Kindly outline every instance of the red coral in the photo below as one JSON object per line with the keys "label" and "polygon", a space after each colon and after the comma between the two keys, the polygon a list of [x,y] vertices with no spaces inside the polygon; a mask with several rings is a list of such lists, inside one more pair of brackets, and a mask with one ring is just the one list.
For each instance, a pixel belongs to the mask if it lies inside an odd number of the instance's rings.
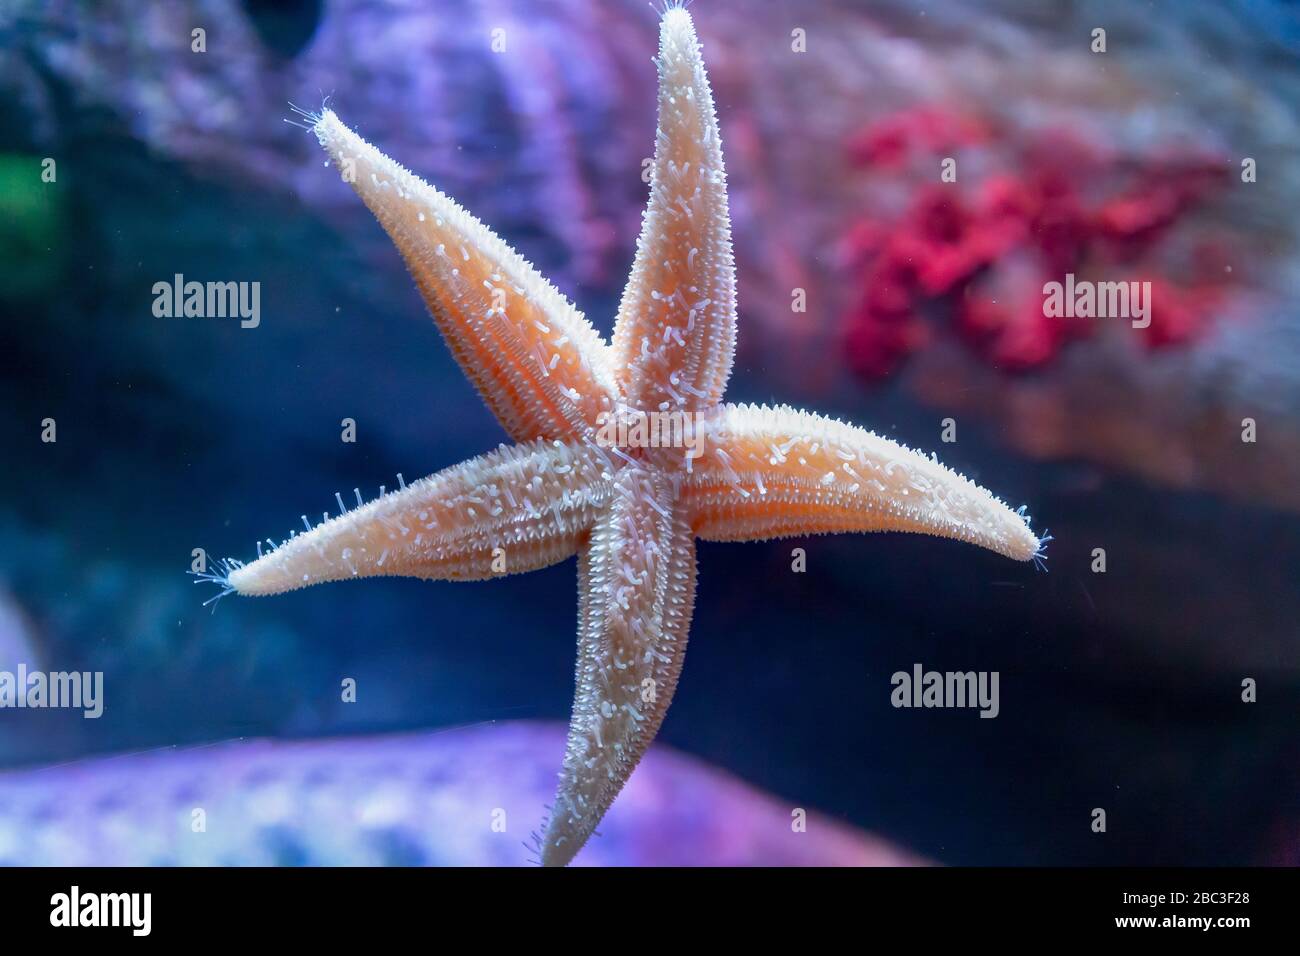
{"label": "red coral", "polygon": [[850,140],[848,150],[850,161],[856,165],[866,167],[896,168],[902,165],[916,152],[941,154],[959,147],[976,145],[987,141],[990,129],[977,118],[957,111],[928,107],[901,111],[871,124]]}
{"label": "red coral", "polygon": [[1212,314],[1221,301],[1221,292],[1215,287],[1205,287],[1182,289],[1163,279],[1151,280],[1149,288],[1150,325],[1141,331],[1145,345],[1153,349],[1186,344],[1198,338],[1210,323]]}
{"label": "red coral", "polygon": [[[1151,324],[1141,331],[1143,344],[1151,348],[1187,344],[1204,332],[1221,300],[1226,271],[1209,269],[1215,279],[1193,287],[1177,283],[1153,263],[1180,222],[1226,182],[1226,167],[1216,159],[1152,159],[1133,168],[1065,132],[1053,131],[1027,141],[1016,152],[1017,171],[984,177],[969,200],[956,183],[928,183],[917,191],[905,213],[893,221],[861,219],[846,238],[847,257],[863,285],[858,304],[845,319],[844,338],[851,366],[868,378],[885,377],[930,340],[930,326],[922,316],[949,322],[964,342],[993,365],[1012,372],[1040,367],[1051,361],[1069,340],[1089,334],[1095,321],[1045,316],[1042,287],[1048,280],[1122,262],[1143,262],[1151,283]],[[876,175],[906,166],[910,161],[931,163],[956,147],[977,147],[991,142],[990,124],[948,109],[928,107],[895,114],[868,127],[849,143],[850,161]],[[1221,250],[1201,246],[1198,257],[1221,258]],[[1008,266],[1030,259],[1033,268]]]}

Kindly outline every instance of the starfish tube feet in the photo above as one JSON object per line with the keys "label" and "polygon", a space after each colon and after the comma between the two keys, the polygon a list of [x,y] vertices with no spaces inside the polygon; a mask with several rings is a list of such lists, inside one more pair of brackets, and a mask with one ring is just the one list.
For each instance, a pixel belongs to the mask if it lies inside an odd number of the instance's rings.
{"label": "starfish tube feet", "polygon": [[742,541],[808,534],[877,531],[919,532],[970,542],[1021,562],[1035,559],[1044,543],[1031,530],[1026,518],[974,483],[935,460],[856,426],[792,408],[725,404],[707,420],[703,455],[694,462],[682,495],[692,511],[697,535],[707,540]]}
{"label": "starfish tube feet", "polygon": [[541,862],[545,865],[565,865],[578,852],[615,798],[658,731],[675,690],[684,655],[694,602],[696,575],[693,532],[676,496],[674,479],[656,471],[630,467],[620,471],[610,506],[579,553],[580,600],[577,662],[572,716],[558,792],[542,839]]}
{"label": "starfish tube feet", "polygon": [[659,76],[658,124],[648,206],[645,210],[634,264],[620,304],[612,348],[625,400],[636,407],[697,409],[716,405],[723,393],[732,367],[736,330],[736,295],[725,170],[713,99],[691,17],[683,8],[668,8],[663,16],[657,65]]}
{"label": "starfish tube feet", "polygon": [[453,355],[512,438],[520,442],[539,437],[571,437],[589,434],[599,414],[613,407],[614,385],[607,346],[583,315],[524,259],[469,212],[349,130],[331,110],[314,118],[313,130],[346,182],[350,183],[394,241]]}
{"label": "starfish tube feet", "polygon": [[242,595],[269,595],[328,581],[388,575],[445,580],[477,580],[545,567],[574,555],[581,537],[610,494],[612,466],[599,447],[541,440],[517,446],[506,446],[416,482],[292,536],[256,560],[230,571],[226,584]]}

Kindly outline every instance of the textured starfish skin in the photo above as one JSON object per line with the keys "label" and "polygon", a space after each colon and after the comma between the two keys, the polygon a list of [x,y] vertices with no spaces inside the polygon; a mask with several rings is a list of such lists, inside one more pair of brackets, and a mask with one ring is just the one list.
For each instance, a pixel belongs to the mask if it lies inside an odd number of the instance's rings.
{"label": "textured starfish skin", "polygon": [[[659,122],[650,199],[611,345],[520,257],[468,213],[356,136],[329,111],[313,119],[316,136],[396,243],[451,351],[514,441],[301,532],[250,564],[236,564],[222,583],[243,595],[271,594],[325,581],[390,574],[449,580],[480,579],[543,567],[577,554],[579,575],[578,655],[571,726],[557,793],[539,848],[542,863],[563,865],[582,847],[657,733],[680,673],[695,599],[694,539],[741,541],[828,532],[879,531],[921,532],[967,541],[1021,561],[1038,556],[1042,545],[1021,515],[938,462],[861,429],[796,409],[720,404],[732,363],[736,321],[735,284],[721,147],[711,93],[690,15],[672,7],[663,14],[659,55]],[[609,447],[597,437],[603,413],[629,410],[690,412],[689,433],[700,441],[697,458],[679,448]]]}

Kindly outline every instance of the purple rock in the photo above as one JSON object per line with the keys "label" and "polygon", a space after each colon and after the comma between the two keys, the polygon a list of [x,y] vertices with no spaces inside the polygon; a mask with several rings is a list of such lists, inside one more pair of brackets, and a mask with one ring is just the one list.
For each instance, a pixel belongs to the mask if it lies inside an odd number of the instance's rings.
{"label": "purple rock", "polygon": [[[522,865],[534,858],[527,846],[550,800],[565,740],[560,724],[507,723],[478,725],[438,732],[302,741],[249,740],[92,759],[65,765],[0,773],[0,863],[15,865]],[[913,865],[924,861],[879,839],[810,812],[803,832],[795,832],[796,808],[694,759],[655,745],[643,761],[593,839],[577,858],[578,865]]]}

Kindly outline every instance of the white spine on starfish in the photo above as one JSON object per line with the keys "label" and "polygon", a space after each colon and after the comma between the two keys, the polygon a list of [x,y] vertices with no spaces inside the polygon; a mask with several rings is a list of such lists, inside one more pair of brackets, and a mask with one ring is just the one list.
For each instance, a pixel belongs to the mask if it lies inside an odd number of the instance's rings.
{"label": "white spine on starfish", "polygon": [[659,75],[658,122],[649,201],[644,213],[635,262],[623,295],[613,338],[614,358],[628,405],[653,409],[666,400],[674,407],[698,410],[720,401],[732,367],[736,330],[736,294],[725,171],[713,99],[691,17],[683,8],[670,8],[664,14],[657,62]]}
{"label": "white spine on starfish", "polygon": [[541,862],[546,865],[565,865],[586,841],[656,735],[675,690],[685,651],[695,593],[694,535],[676,500],[676,479],[660,471],[631,466],[619,471],[611,500],[579,554],[579,611],[578,656],[572,717],[559,788],[541,844]]}
{"label": "white spine on starfish", "polygon": [[585,444],[540,440],[523,445],[505,446],[411,484],[292,537],[254,561],[231,571],[228,585],[242,595],[268,595],[327,581],[386,575],[398,575],[447,580],[477,580],[544,567],[570,557],[610,495],[612,476],[608,458],[597,448]]}
{"label": "white spine on starfish", "polygon": [[887,531],[921,532],[970,542],[1019,561],[1034,559],[1042,545],[1023,517],[982,488],[933,459],[863,429],[794,408],[723,404],[704,420],[703,454],[696,461],[682,488],[683,504],[690,509],[696,533],[707,540],[743,541],[824,532]]}
{"label": "white spine on starfish", "polygon": [[580,437],[589,433],[601,412],[612,408],[615,387],[608,346],[577,309],[501,239],[459,205],[357,136],[328,109],[316,119],[313,130],[346,181],[350,182],[395,242],[454,356],[513,439]]}

